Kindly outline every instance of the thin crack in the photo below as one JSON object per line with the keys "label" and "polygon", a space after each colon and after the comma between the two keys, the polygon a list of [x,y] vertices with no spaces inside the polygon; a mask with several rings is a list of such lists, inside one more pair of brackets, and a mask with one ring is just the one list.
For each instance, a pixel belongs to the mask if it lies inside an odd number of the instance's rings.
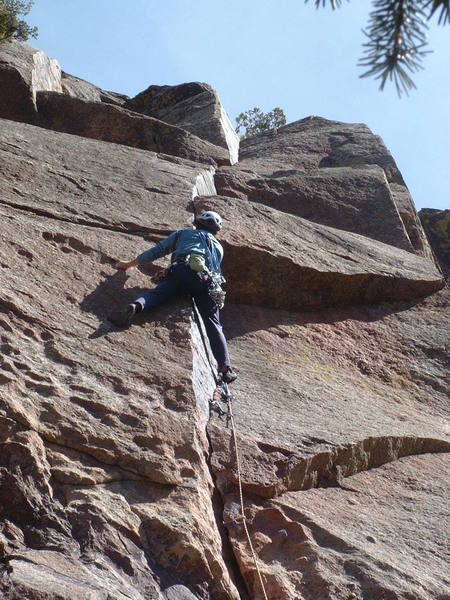
{"label": "thin crack", "polygon": [[[223,519],[224,511],[224,503],[222,496],[216,483],[216,477],[211,462],[213,451],[213,447],[207,427],[206,426],[205,431],[209,446],[206,463],[210,472],[214,488],[211,500],[212,507],[215,518],[216,524],[222,543],[222,551],[227,562],[224,562],[233,575],[232,580],[242,600],[247,600],[249,597],[244,578],[242,574],[236,557],[234,552],[233,545],[230,539]],[[228,566],[228,562],[231,562],[231,570]],[[226,545],[226,556],[223,550]]]}
{"label": "thin crack", "polygon": [[121,233],[131,235],[138,237],[145,237],[150,235],[167,236],[173,231],[167,229],[148,228],[133,229],[122,226],[105,225],[97,222],[85,220],[77,217],[72,219],[58,215],[46,210],[6,201],[7,200],[0,200],[0,205],[10,206],[8,207],[53,220],[64,222],[73,225],[78,225],[117,233]]}

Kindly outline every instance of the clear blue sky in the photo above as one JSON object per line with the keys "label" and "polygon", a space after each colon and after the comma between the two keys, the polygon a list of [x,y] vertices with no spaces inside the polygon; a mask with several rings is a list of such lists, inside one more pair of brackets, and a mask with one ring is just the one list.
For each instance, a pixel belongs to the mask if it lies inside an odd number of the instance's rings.
{"label": "clear blue sky", "polygon": [[376,81],[358,78],[362,71],[356,65],[364,38],[361,30],[366,26],[371,5],[371,0],[353,0],[335,12],[328,8],[316,10],[312,0],[307,5],[301,0],[37,0],[27,20],[39,28],[39,39],[31,42],[57,60],[65,71],[85,79],[105,89],[124,93],[132,96],[152,84],[175,84],[191,81],[205,81],[216,89],[232,122],[240,112],[258,106],[266,112],[277,106],[283,108],[289,122],[311,115],[347,122],[363,122],[382,137],[400,167],[417,207],[450,208],[450,28],[430,23],[430,45],[435,52],[425,58],[425,70],[414,76],[418,88],[408,97],[398,98],[393,87],[380,94]]}

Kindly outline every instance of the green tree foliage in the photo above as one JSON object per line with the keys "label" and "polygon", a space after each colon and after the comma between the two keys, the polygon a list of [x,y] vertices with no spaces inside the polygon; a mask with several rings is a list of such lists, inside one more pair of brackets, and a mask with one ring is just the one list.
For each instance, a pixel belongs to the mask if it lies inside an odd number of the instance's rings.
{"label": "green tree foliage", "polygon": [[[267,113],[263,113],[258,107],[254,107],[253,109],[240,113],[236,119],[237,126],[236,131],[242,139],[255,135],[261,132],[282,126],[286,123],[286,118],[282,109],[278,107]],[[241,129],[245,130],[243,134],[240,134]]]}
{"label": "green tree foliage", "polygon": [[[393,81],[398,94],[408,93],[411,89],[416,87],[411,77],[415,73],[423,68],[422,63],[423,57],[431,51],[427,49],[427,23],[434,15],[438,15],[438,23],[443,25],[450,24],[450,0],[373,0],[373,9],[369,15],[369,21],[367,29],[362,31],[368,40],[363,45],[363,55],[358,64],[366,70],[360,77],[374,77],[380,81],[380,89],[383,90],[387,81]],[[333,10],[342,6],[344,0],[314,0],[316,8],[330,6]]]}
{"label": "green tree foliage", "polygon": [[28,14],[33,5],[33,0],[0,0],[0,41],[5,40],[9,40],[13,38],[22,41],[27,41],[30,37],[37,38],[38,32],[37,27],[31,27],[20,17]]}

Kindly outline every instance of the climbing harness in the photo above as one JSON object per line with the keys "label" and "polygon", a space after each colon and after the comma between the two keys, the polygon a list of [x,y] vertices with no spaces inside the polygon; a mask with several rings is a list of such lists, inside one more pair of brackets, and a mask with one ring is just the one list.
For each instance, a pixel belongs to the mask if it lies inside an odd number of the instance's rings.
{"label": "climbing harness", "polygon": [[239,453],[238,448],[236,431],[232,409],[232,401],[235,400],[235,395],[230,392],[227,383],[221,382],[217,390],[220,393],[222,401],[226,402],[227,410],[223,411],[219,405],[217,410],[216,404],[218,404],[217,400],[210,401],[211,409],[218,413],[220,418],[225,415],[227,428],[231,424],[236,461],[239,495],[240,499],[241,515],[243,525],[256,569],[263,594],[265,600],[268,600],[268,598],[258,563],[257,556],[252,543],[250,534],[248,529],[243,497],[242,482]]}

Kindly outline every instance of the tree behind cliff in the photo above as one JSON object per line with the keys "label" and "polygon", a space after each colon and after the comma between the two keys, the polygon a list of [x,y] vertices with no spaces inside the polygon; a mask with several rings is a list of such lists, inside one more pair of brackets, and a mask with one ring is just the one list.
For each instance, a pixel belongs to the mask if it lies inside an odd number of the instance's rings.
{"label": "tree behind cliff", "polygon": [[286,123],[286,118],[282,109],[278,107],[267,113],[263,113],[260,108],[254,107],[253,109],[240,113],[236,119],[236,133],[240,133],[241,128],[245,130],[243,134],[240,135],[241,139],[258,134],[258,133],[282,126]]}
{"label": "tree behind cliff", "polygon": [[0,0],[0,41],[5,40],[16,39],[22,41],[27,41],[30,37],[37,38],[38,32],[37,27],[32,27],[28,25],[25,20],[19,17],[25,16],[29,13],[33,5],[33,0]]}

